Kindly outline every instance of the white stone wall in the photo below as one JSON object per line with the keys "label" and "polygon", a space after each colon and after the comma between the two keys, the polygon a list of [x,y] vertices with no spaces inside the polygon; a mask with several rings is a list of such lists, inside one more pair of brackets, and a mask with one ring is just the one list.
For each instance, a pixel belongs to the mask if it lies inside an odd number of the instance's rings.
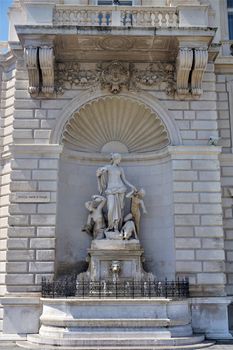
{"label": "white stone wall", "polygon": [[223,153],[220,158],[221,170],[222,199],[224,232],[225,242],[226,268],[227,285],[226,288],[228,295],[233,295],[233,275],[232,271],[233,263],[233,197],[231,190],[233,187],[233,166],[232,143],[233,138],[232,131],[233,112],[232,109],[232,90],[230,89],[230,85],[233,79],[233,75],[221,74],[216,75],[217,81],[216,87],[217,93],[218,126],[220,138],[219,144],[222,146]]}
{"label": "white stone wall", "polygon": [[[7,154],[3,155],[2,153],[4,146],[6,150],[8,146],[12,141],[12,133],[13,115],[14,107],[13,109],[15,89],[15,66],[14,59],[10,59],[8,63],[0,67],[0,71],[1,77],[0,81],[1,85],[1,91],[0,95],[1,99],[0,124],[0,297],[6,292],[6,287],[5,283],[7,268],[6,258],[7,240],[8,219],[9,215],[10,178],[11,168],[10,160]],[[0,303],[0,331],[2,328],[2,324],[3,310]]]}
{"label": "white stone wall", "polygon": [[[9,151],[9,144],[13,141],[15,146],[10,148],[11,161],[4,165],[4,178],[8,201],[3,210],[3,215],[6,219],[9,211],[9,219],[6,223],[3,239],[3,256],[7,258],[7,271],[6,280],[7,290],[13,292],[31,292],[39,290],[42,275],[51,276],[54,271],[55,237],[57,192],[58,161],[61,150],[58,145],[49,146],[51,131],[55,127],[56,119],[64,107],[69,105],[70,101],[79,94],[79,90],[66,91],[63,95],[53,99],[32,99],[27,91],[28,84],[27,73],[23,60],[22,51],[17,52],[18,59],[14,95],[9,92],[7,101],[5,105],[5,121],[10,124],[5,124],[4,133],[4,152]],[[220,193],[220,170],[218,160],[218,150],[213,146],[208,146],[209,136],[218,137],[217,118],[219,109],[226,111],[227,101],[216,102],[216,78],[213,64],[209,64],[206,71],[203,84],[204,92],[200,99],[194,100],[174,100],[162,92],[148,91],[159,99],[174,119],[182,138],[183,146],[171,150],[173,165],[174,212],[177,258],[176,269],[179,276],[188,275],[193,286],[192,290],[197,294],[205,293],[218,295],[222,294],[225,281],[224,270],[224,259],[221,198]],[[17,202],[16,198],[25,194],[25,192],[45,192],[49,202]],[[14,85],[11,78],[11,73],[7,73],[6,77],[9,87]],[[218,98],[226,99],[225,93]],[[224,147],[229,147],[229,142],[225,142]],[[3,283],[6,278],[3,272]],[[7,243],[7,253],[4,251]],[[9,189],[12,193],[9,198]]]}
{"label": "white stone wall", "polygon": [[222,198],[224,218],[224,227],[225,241],[226,263],[227,289],[227,293],[232,296],[233,292],[233,268],[232,270],[233,264],[233,194],[231,190],[233,187],[233,154],[222,154],[221,157],[221,172],[222,176],[221,180],[222,184]]}
{"label": "white stone wall", "polygon": [[220,167],[218,157],[218,149],[206,146],[202,147],[179,148],[173,153],[174,199],[175,231],[176,237],[176,270],[178,276],[189,276],[191,287],[191,292],[202,295],[224,295],[225,273],[225,265],[224,242],[222,222],[221,188],[220,179]]}

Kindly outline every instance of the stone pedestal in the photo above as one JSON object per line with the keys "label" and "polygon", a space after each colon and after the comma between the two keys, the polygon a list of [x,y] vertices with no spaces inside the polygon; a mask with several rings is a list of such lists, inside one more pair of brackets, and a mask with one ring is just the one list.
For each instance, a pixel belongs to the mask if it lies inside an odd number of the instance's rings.
{"label": "stone pedestal", "polygon": [[112,240],[105,239],[101,240],[93,240],[90,249],[88,250],[89,258],[89,267],[87,272],[78,276],[78,280],[86,279],[92,281],[109,280],[113,280],[114,276],[112,263],[117,263],[119,268],[116,278],[129,281],[136,280],[140,281],[143,280],[154,279],[154,275],[144,272],[142,265],[142,261],[143,249],[141,248],[139,240],[134,239],[130,240]]}
{"label": "stone pedestal", "polygon": [[204,336],[193,336],[192,333],[190,311],[188,300],[176,300],[161,298],[144,299],[140,298],[136,299],[103,299],[89,298],[85,299],[77,298],[72,298],[68,299],[41,299],[43,307],[43,311],[40,319],[41,323],[39,334],[28,336],[28,341],[41,346],[49,345],[68,347],[76,347],[86,349],[112,348],[129,349],[160,346],[165,346],[168,348],[175,345],[190,345],[203,341]]}
{"label": "stone pedestal", "polygon": [[199,333],[205,334],[207,339],[232,339],[232,336],[229,331],[228,316],[228,306],[232,301],[232,297],[210,297],[208,298],[192,298],[190,302],[191,306],[192,321],[192,325],[194,332]]}
{"label": "stone pedestal", "polygon": [[40,321],[39,323],[39,319],[41,312],[41,305],[39,295],[26,295],[26,292],[24,296],[14,295],[6,295],[1,301],[4,309],[3,328],[3,333],[12,335],[6,339],[12,339],[13,334],[15,339],[22,337],[22,335],[27,334],[34,333],[38,332]]}

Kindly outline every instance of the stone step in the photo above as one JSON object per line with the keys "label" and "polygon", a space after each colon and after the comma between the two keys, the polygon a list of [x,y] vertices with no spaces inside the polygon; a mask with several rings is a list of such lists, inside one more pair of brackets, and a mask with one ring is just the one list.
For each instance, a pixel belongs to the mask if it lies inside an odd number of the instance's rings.
{"label": "stone step", "polygon": [[[74,341],[82,339],[85,343],[86,338],[89,342],[97,341],[95,340],[102,339],[106,341],[111,341],[117,339],[117,341],[127,339],[131,341],[133,340],[152,339],[156,339],[160,338],[165,339],[171,339],[171,333],[165,328],[148,329],[144,330],[140,329],[125,329],[124,331],[117,329],[112,330],[100,329],[78,329],[65,329],[67,330],[50,327],[44,327],[42,326],[40,330],[39,336],[43,339],[47,339],[47,342],[49,342],[53,339],[59,339],[64,342],[68,342],[70,338]],[[32,337],[29,334],[28,337]]]}
{"label": "stone step", "polygon": [[23,348],[31,350],[192,350],[205,349],[213,346],[215,342],[208,341],[202,342],[198,342],[194,344],[184,345],[159,345],[147,346],[135,345],[131,346],[127,345],[126,347],[118,346],[77,346],[73,347],[67,346],[63,346],[58,348],[57,346],[52,346],[37,344],[32,343],[28,341],[24,342],[17,342],[17,345]]}
{"label": "stone step", "polygon": [[130,328],[141,327],[139,328],[148,327],[165,327],[173,325],[178,325],[187,324],[187,322],[177,321],[178,322],[173,321],[171,325],[170,319],[164,318],[165,319],[159,318],[161,319],[140,318],[136,319],[132,318],[128,318],[122,319],[124,318],[116,319],[112,318],[96,319],[75,319],[71,317],[50,317],[46,316],[40,318],[42,324],[47,326],[70,327],[89,327],[87,328],[93,327],[98,328],[105,327],[110,328],[114,327],[121,328]]}
{"label": "stone step", "polygon": [[27,339],[31,343],[37,344],[41,346],[46,345],[46,346],[81,347],[85,349],[89,349],[92,347],[98,349],[104,348],[102,349],[118,347],[125,349],[139,347],[149,347],[153,348],[156,346],[181,346],[192,345],[200,343],[204,341],[204,336],[199,335],[188,337],[166,338],[158,337],[151,332],[147,332],[143,336],[143,332],[123,332],[119,334],[118,332],[111,337],[101,332],[95,333],[95,338],[94,336],[90,337],[90,333],[86,332],[80,332],[77,337],[71,334],[66,338],[54,338],[44,337],[40,335],[28,335]]}

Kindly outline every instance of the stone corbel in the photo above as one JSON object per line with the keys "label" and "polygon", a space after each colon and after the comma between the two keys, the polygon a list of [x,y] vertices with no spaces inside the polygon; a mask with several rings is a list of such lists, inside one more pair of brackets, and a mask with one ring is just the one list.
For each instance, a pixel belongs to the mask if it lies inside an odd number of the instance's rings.
{"label": "stone corbel", "polygon": [[208,52],[207,48],[195,48],[194,51],[194,67],[192,72],[191,83],[191,91],[193,95],[201,95],[203,91],[202,90],[202,81],[205,70],[207,66],[208,60]]}
{"label": "stone corbel", "polygon": [[48,47],[47,46],[43,47],[39,47],[39,62],[42,75],[42,83],[41,90],[43,94],[48,95],[53,94],[54,90],[54,52],[52,47]]}
{"label": "stone corbel", "polygon": [[28,90],[30,94],[37,94],[39,93],[40,83],[39,75],[38,56],[38,48],[36,47],[26,47],[24,51],[25,55],[25,59],[26,65],[28,70],[29,84]]}
{"label": "stone corbel", "polygon": [[177,93],[180,95],[187,95],[189,92],[189,78],[193,62],[193,50],[190,48],[183,48],[183,47],[179,49],[179,51],[177,59]]}

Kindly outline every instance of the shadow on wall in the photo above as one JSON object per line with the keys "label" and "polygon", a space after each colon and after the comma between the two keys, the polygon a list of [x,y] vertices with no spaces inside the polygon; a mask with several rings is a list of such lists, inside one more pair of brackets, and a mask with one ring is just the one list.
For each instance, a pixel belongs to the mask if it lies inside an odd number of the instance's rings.
{"label": "shadow on wall", "polygon": [[230,332],[233,332],[233,303],[229,305],[228,308],[228,312],[229,328]]}
{"label": "shadow on wall", "polygon": [[87,270],[88,266],[88,263],[85,261],[81,260],[74,263],[70,263],[60,262],[58,266],[57,267],[55,278],[56,279],[67,276],[72,276],[77,275],[82,272]]}

